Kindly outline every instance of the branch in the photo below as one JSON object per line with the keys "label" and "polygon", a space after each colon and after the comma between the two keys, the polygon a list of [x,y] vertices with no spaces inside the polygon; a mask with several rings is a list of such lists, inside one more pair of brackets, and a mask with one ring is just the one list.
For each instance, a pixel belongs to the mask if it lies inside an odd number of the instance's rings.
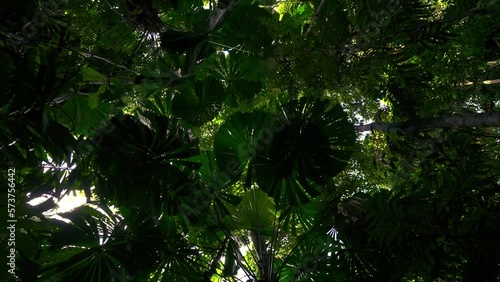
{"label": "branch", "polygon": [[416,130],[432,128],[449,128],[472,127],[500,127],[500,112],[490,112],[486,113],[467,114],[431,119],[424,119],[404,122],[384,123],[374,123],[363,125],[358,125],[354,127],[357,132],[372,131],[376,130],[385,131],[395,131],[399,130],[401,131]]}
{"label": "branch", "polygon": [[495,84],[500,84],[500,79],[493,79],[491,80],[486,80],[479,82],[466,82],[461,85],[467,86],[469,85],[480,84],[488,85]]}
{"label": "branch", "polygon": [[325,2],[325,0],[321,0],[320,4],[319,4],[317,9],[316,10],[310,25],[309,26],[308,30],[305,32],[304,37],[308,37],[307,36],[310,32],[312,28],[316,23],[319,17],[319,14],[321,9]]}
{"label": "branch", "polygon": [[214,8],[213,12],[210,16],[210,20],[209,29],[211,31],[218,27],[222,22],[225,18],[226,14],[228,13],[242,1],[243,0],[234,0],[236,1],[231,1],[231,3],[226,7],[222,9],[219,9],[216,5]]}
{"label": "branch", "polygon": [[475,9],[477,10],[472,10],[472,12],[457,16],[449,18],[442,19],[416,26],[404,29],[396,32],[392,34],[387,35],[383,37],[377,41],[386,40],[392,38],[400,34],[407,34],[413,32],[417,32],[424,29],[437,25],[445,23],[463,19],[467,17],[471,17],[479,15],[489,15],[499,13],[500,9],[487,10]]}

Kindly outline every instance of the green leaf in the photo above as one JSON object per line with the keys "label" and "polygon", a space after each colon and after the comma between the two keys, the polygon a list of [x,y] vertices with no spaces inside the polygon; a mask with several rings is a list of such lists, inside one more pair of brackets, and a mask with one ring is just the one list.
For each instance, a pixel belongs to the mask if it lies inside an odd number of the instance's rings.
{"label": "green leaf", "polygon": [[198,126],[210,120],[216,116],[220,110],[220,105],[224,95],[224,89],[220,81],[213,78],[208,78],[202,81],[197,81],[192,84],[182,86],[180,93],[176,94],[175,95],[172,102],[172,114],[181,118],[193,125]]}
{"label": "green leaf", "polygon": [[262,87],[262,83],[260,82],[255,81],[251,81],[240,79],[241,80],[236,80],[231,82],[228,86],[227,91],[242,100],[251,99],[261,91]]}
{"label": "green leaf", "polygon": [[265,153],[259,147],[258,141],[266,128],[271,128],[270,119],[270,115],[263,112],[254,112],[250,113],[237,113],[229,117],[225,123],[220,127],[214,138],[214,149],[217,160],[217,163],[221,173],[229,177],[234,181],[239,180],[244,170],[247,166],[250,160],[255,158],[257,155]]}
{"label": "green leaf", "polygon": [[104,75],[103,75],[94,69],[89,67],[83,67],[81,71],[82,75],[84,81],[99,81],[104,80]]}
{"label": "green leaf", "polygon": [[[143,205],[155,214],[163,212],[170,214],[178,214],[183,203],[189,206],[196,206],[193,196],[196,192],[197,180],[192,173],[192,169],[199,169],[200,163],[191,158],[199,155],[197,140],[191,138],[190,132],[179,127],[179,121],[175,119],[157,115],[150,112],[140,112],[137,119],[127,115],[113,118],[107,132],[102,137],[102,141],[96,149],[96,166],[100,172],[100,176],[95,191],[102,198],[116,201],[123,205],[139,206]],[[135,197],[129,197],[132,193]]]}
{"label": "green leaf", "polygon": [[218,166],[216,160],[215,153],[212,151],[201,151],[198,160],[201,164],[200,170],[198,170],[200,177],[207,185],[209,187],[220,189],[228,186],[232,183],[231,179],[228,174],[221,171]]}
{"label": "green leaf", "polygon": [[[328,101],[319,100],[301,99],[284,104],[278,114],[272,120],[274,131],[269,130],[259,138],[259,146],[263,149],[264,153],[257,156],[254,167],[256,180],[260,187],[278,203],[284,192],[288,194],[289,200],[306,203],[309,197],[317,196],[319,192],[311,185],[311,181],[317,184],[324,184],[330,179],[345,169],[354,147],[356,136],[353,125],[347,120],[347,116],[339,105],[330,106]],[[281,190],[287,186],[286,192]]]}
{"label": "green leaf", "polygon": [[100,100],[100,95],[106,91],[107,86],[104,84],[100,86],[97,92],[90,94],[88,100],[90,109],[95,109],[99,106]]}
{"label": "green leaf", "polygon": [[230,229],[242,229],[256,231],[264,235],[272,236],[274,228],[276,213],[274,202],[269,196],[260,189],[252,189],[244,194],[241,201],[237,206],[233,206],[227,203],[226,207],[230,213],[230,216],[225,218],[224,222]]}
{"label": "green leaf", "polygon": [[224,264],[223,277],[231,277],[237,274],[239,267],[237,263],[237,255],[239,251],[238,248],[238,244],[231,240],[227,243],[226,253],[225,254]]}
{"label": "green leaf", "polygon": [[[65,102],[59,114],[61,122],[68,127],[74,129],[75,134],[84,134],[93,135],[102,125],[102,123],[108,119],[113,110],[109,104],[105,103],[98,103],[97,107],[91,108],[90,98],[82,95],[74,94]],[[68,118],[69,114],[73,119]]]}

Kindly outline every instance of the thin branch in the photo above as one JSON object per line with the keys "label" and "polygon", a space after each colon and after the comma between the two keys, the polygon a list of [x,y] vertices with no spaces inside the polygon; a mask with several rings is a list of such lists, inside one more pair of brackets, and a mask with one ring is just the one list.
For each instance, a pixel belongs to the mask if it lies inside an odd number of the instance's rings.
{"label": "thin branch", "polygon": [[480,84],[488,85],[495,84],[500,84],[500,79],[493,79],[491,80],[486,80],[479,82],[466,82],[461,85],[467,86],[469,85]]}
{"label": "thin branch", "polygon": [[214,12],[210,17],[210,28],[209,26],[210,31],[214,30],[216,28],[222,23],[225,18],[226,14],[228,13],[242,1],[243,0],[236,0],[231,2],[228,6],[223,9],[218,9],[216,5],[212,11]]}
{"label": "thin branch", "polygon": [[[123,69],[129,72],[133,72],[128,68],[124,66],[117,64],[106,58],[101,57],[90,53],[84,53],[72,50],[74,52],[76,52],[82,56],[86,58],[93,58],[104,61],[105,62],[112,65]],[[64,47],[67,49],[70,49],[66,47]]]}
{"label": "thin branch", "polygon": [[[85,60],[94,65],[94,63],[88,59],[90,58],[94,58],[105,62],[112,65],[123,69],[127,71],[135,74],[137,75],[139,74],[122,65],[117,64],[106,58],[105,58],[89,53],[80,52],[72,48],[66,46],[62,46],[62,48],[66,49],[75,53],[83,57]],[[59,43],[56,43],[48,41],[38,41],[36,42],[41,43],[59,46]]]}
{"label": "thin branch", "polygon": [[139,43],[138,43],[136,47],[130,56],[130,58],[133,58],[137,53],[140,49],[146,40],[148,35],[148,33],[146,32],[144,32]]}
{"label": "thin branch", "polygon": [[250,54],[254,55],[252,54],[254,53],[241,49],[237,48],[239,47],[234,47],[220,43],[212,41],[209,40],[208,42],[213,44],[216,45],[234,50],[245,53]]}
{"label": "thin branch", "polygon": [[317,9],[316,10],[310,25],[309,26],[308,30],[305,32],[304,37],[307,37],[308,33],[309,34],[313,27],[316,23],[319,17],[319,15],[320,11],[323,6],[325,2],[325,0],[321,0],[320,4],[319,4]]}

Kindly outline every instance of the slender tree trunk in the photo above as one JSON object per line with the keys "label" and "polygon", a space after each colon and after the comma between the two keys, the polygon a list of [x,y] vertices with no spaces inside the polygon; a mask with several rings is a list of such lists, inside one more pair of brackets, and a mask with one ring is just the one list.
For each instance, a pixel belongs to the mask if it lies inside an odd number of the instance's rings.
{"label": "slender tree trunk", "polygon": [[487,113],[468,114],[432,119],[425,119],[405,122],[385,123],[374,123],[355,126],[355,130],[359,132],[378,130],[383,131],[393,131],[398,130],[403,131],[424,129],[433,128],[448,128],[471,127],[500,127],[500,112],[489,112]]}
{"label": "slender tree trunk", "polygon": [[257,259],[257,264],[259,268],[259,282],[277,282],[278,280],[274,272],[273,265],[273,259],[272,255],[268,249],[267,251],[267,244],[266,244],[263,236],[259,232],[255,231],[250,231],[250,236],[254,245],[256,251]]}
{"label": "slender tree trunk", "polygon": [[219,248],[216,254],[212,259],[212,261],[209,268],[204,274],[204,282],[210,282],[213,275],[216,273],[218,264],[226,248],[227,242],[229,241],[229,237],[227,235],[224,240],[219,244]]}

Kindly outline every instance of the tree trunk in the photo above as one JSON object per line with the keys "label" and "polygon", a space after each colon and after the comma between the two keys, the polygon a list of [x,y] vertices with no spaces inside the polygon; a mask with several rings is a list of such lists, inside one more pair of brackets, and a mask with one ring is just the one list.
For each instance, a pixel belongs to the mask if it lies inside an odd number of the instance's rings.
{"label": "tree trunk", "polygon": [[273,258],[271,252],[267,249],[267,245],[263,237],[259,232],[255,231],[250,231],[250,236],[254,245],[255,251],[256,251],[257,265],[259,269],[259,282],[277,282],[278,280],[274,272],[273,265]]}
{"label": "tree trunk", "polygon": [[436,128],[448,128],[471,127],[500,127],[500,112],[490,112],[486,113],[482,113],[458,115],[454,116],[431,119],[425,119],[413,121],[389,123],[374,123],[355,126],[355,130],[359,132],[378,130],[383,131],[394,131],[396,130],[403,131]]}
{"label": "tree trunk", "polygon": [[216,254],[212,259],[212,261],[209,268],[204,274],[204,282],[210,282],[212,277],[217,271],[217,267],[219,262],[220,262],[221,258],[229,240],[229,236],[226,236],[224,240],[220,242],[219,247]]}

